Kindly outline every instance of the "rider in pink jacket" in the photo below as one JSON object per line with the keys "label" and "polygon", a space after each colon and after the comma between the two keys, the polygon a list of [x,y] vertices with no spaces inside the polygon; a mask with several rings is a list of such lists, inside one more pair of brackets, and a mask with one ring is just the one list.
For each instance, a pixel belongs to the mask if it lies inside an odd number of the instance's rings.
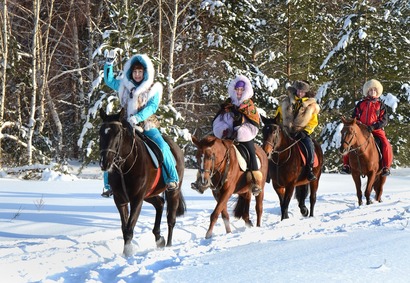
{"label": "rider in pink jacket", "polygon": [[229,98],[222,104],[220,109],[213,121],[213,132],[216,137],[222,139],[232,139],[244,145],[248,150],[250,157],[248,180],[255,180],[252,189],[253,194],[256,195],[261,192],[261,188],[257,186],[262,178],[262,174],[258,169],[255,150],[254,141],[259,129],[260,118],[257,109],[252,100],[253,94],[253,90],[252,85],[248,78],[242,75],[239,75],[229,83],[228,90]]}

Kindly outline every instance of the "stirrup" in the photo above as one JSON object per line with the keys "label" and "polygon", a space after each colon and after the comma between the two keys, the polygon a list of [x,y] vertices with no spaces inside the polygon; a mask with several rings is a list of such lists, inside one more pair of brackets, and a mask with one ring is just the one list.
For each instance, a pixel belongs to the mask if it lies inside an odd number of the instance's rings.
{"label": "stirrup", "polygon": [[310,171],[310,172],[307,173],[307,177],[308,181],[313,181],[317,179],[317,177],[313,174],[314,173]]}
{"label": "stirrup", "polygon": [[111,188],[108,189],[104,191],[103,192],[101,195],[103,197],[108,198],[113,195],[113,192]]}
{"label": "stirrup", "polygon": [[381,176],[384,177],[389,176],[391,174],[389,168],[385,167],[382,169],[382,173]]}
{"label": "stirrup", "polygon": [[341,174],[345,174],[350,175],[351,173],[351,171],[350,166],[346,165],[344,166],[343,167],[340,172]]}
{"label": "stirrup", "polygon": [[255,196],[258,196],[262,191],[262,190],[257,184],[253,184],[251,190],[252,190],[252,194]]}
{"label": "stirrup", "polygon": [[178,189],[178,183],[176,182],[171,182],[166,185],[166,190],[169,191],[173,191],[177,189]]}

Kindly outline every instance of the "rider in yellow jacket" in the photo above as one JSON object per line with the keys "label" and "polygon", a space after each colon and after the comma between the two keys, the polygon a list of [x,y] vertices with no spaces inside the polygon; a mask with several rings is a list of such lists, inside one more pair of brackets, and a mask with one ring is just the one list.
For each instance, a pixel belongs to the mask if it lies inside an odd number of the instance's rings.
{"label": "rider in yellow jacket", "polygon": [[311,91],[309,83],[305,81],[295,81],[293,85],[288,88],[289,93],[281,101],[279,106],[276,111],[275,116],[277,118],[277,122],[282,124],[289,135],[295,139],[300,140],[305,146],[307,153],[307,164],[306,168],[307,174],[307,179],[312,182],[317,177],[312,173],[314,157],[314,145],[310,136],[318,124],[318,115],[320,108],[314,97],[315,93]]}

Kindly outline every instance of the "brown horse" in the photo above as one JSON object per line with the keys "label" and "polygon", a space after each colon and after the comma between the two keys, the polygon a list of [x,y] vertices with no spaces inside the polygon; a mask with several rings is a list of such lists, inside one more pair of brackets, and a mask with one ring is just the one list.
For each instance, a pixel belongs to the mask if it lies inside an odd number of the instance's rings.
{"label": "brown horse", "polygon": [[[288,211],[289,204],[296,187],[296,196],[302,216],[314,216],[314,208],[316,201],[316,196],[323,163],[323,153],[319,144],[314,140],[315,151],[318,161],[318,166],[313,167],[313,172],[318,179],[308,182],[302,154],[299,149],[297,140],[293,140],[280,125],[276,123],[275,119],[262,118],[264,125],[262,132],[263,136],[263,148],[269,157],[269,175],[272,180],[273,186],[280,200],[281,212],[281,220],[289,218]],[[305,200],[308,194],[310,186],[310,215],[308,209],[305,204]]]}
{"label": "brown horse", "polygon": [[[213,227],[221,213],[227,234],[231,232],[227,207],[228,200],[233,194],[239,194],[234,212],[235,218],[242,218],[248,227],[254,226],[249,217],[249,210],[252,193],[252,180],[249,179],[249,173],[242,171],[239,165],[233,140],[219,139],[213,136],[207,136],[200,140],[193,136],[192,139],[197,148],[197,152],[196,156],[199,168],[196,182],[192,183],[192,188],[202,194],[208,188],[212,188],[212,193],[217,203],[215,208],[210,217],[210,224],[205,236],[207,239],[212,237]],[[268,167],[267,156],[259,146],[255,145],[256,153],[259,158],[261,164],[262,180],[258,185],[263,190],[255,197],[256,201],[257,227],[260,227],[263,208],[264,188]]]}
{"label": "brown horse", "polygon": [[368,130],[366,125],[356,121],[356,119],[347,119],[342,116],[342,121],[344,125],[341,131],[341,143],[340,152],[344,155],[349,154],[349,164],[351,168],[352,176],[355,183],[357,196],[359,205],[362,205],[361,176],[367,176],[367,182],[365,192],[366,204],[372,204],[370,197],[372,189],[374,188],[376,195],[375,197],[376,201],[381,202],[381,198],[383,191],[383,186],[386,180],[386,177],[381,176],[382,166],[375,140],[372,134]]}
{"label": "brown horse", "polygon": [[[124,108],[118,114],[108,115],[101,109],[100,114],[103,122],[99,131],[100,141],[100,163],[101,169],[108,172],[109,183],[113,191],[114,201],[119,212],[121,220],[121,224],[124,242],[124,255],[128,256],[132,254],[132,241],[134,229],[141,211],[142,205],[144,200],[153,205],[156,211],[155,222],[153,230],[157,247],[172,246],[172,236],[177,216],[183,215],[186,210],[185,203],[181,190],[177,189],[173,191],[165,191],[166,186],[163,180],[160,176],[162,169],[155,166],[151,158],[143,141],[143,136],[135,133],[129,123],[124,119],[125,113]],[[179,188],[183,180],[184,166],[184,155],[180,148],[173,142],[167,138],[165,139],[170,146],[177,163],[177,171],[180,179]],[[167,204],[168,237],[166,244],[164,238],[160,232],[160,227],[165,201],[161,195],[164,191]]]}

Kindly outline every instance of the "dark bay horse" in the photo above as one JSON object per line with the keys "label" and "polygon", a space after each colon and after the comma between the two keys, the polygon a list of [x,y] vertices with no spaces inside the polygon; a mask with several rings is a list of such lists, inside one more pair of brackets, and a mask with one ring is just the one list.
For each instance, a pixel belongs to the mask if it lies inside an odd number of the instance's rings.
{"label": "dark bay horse", "polygon": [[[202,194],[206,189],[211,188],[213,196],[217,202],[216,206],[210,217],[210,224],[206,234],[205,238],[211,238],[214,225],[215,225],[220,214],[221,214],[225,226],[226,234],[231,232],[227,207],[228,201],[233,194],[237,194],[238,198],[234,211],[235,218],[242,218],[248,227],[254,226],[249,216],[249,210],[252,194],[252,180],[247,179],[247,172],[242,171],[239,165],[234,144],[232,140],[219,139],[211,135],[199,140],[193,135],[192,140],[197,148],[196,158],[199,167],[196,182],[192,184],[192,188]],[[256,145],[256,153],[260,160],[261,165],[260,170],[263,176],[259,186],[263,190],[255,197],[256,201],[257,227],[260,227],[263,208],[264,189],[268,165],[267,156],[260,147]]]}
{"label": "dark bay horse", "polygon": [[341,143],[340,152],[344,155],[349,154],[349,163],[351,170],[353,179],[355,183],[357,196],[359,205],[363,205],[362,204],[361,176],[367,176],[367,182],[365,192],[366,204],[372,204],[370,197],[373,187],[376,193],[375,197],[376,201],[381,202],[381,198],[383,191],[383,187],[387,177],[385,176],[381,176],[382,166],[375,140],[372,134],[368,130],[366,125],[356,121],[356,119],[347,119],[342,116],[342,121],[344,125],[341,131]]}
{"label": "dark bay horse", "polygon": [[[157,247],[172,246],[172,240],[173,230],[176,221],[176,217],[183,215],[186,210],[185,203],[181,190],[167,191],[163,180],[160,176],[162,170],[155,167],[151,158],[141,137],[134,133],[132,126],[126,121],[124,108],[118,114],[108,115],[100,108],[100,115],[103,121],[99,132],[100,140],[100,163],[101,169],[108,172],[109,183],[113,191],[115,205],[119,211],[124,242],[124,255],[128,256],[132,254],[132,246],[131,242],[133,237],[134,229],[141,211],[142,205],[144,200],[153,205],[156,211],[155,222],[153,230]],[[182,184],[184,169],[184,156],[182,150],[172,141],[165,137],[176,160],[178,174],[180,179],[179,188]],[[165,201],[161,195],[164,191],[167,204],[168,237],[166,242],[160,231],[160,227]]]}
{"label": "dark bay horse", "polygon": [[[313,172],[317,178],[315,181],[308,181],[303,158],[296,141],[289,137],[285,130],[273,119],[266,118],[262,116],[262,120],[264,124],[263,131],[263,148],[269,157],[269,175],[272,180],[273,186],[280,200],[281,212],[281,220],[289,218],[288,213],[288,209],[290,201],[296,188],[295,194],[298,201],[299,208],[302,215],[312,217],[314,214],[314,208],[316,201],[316,197],[323,164],[323,153],[319,144],[314,140],[315,151],[318,161],[318,166],[313,167]],[[310,189],[310,212],[304,203]]]}

